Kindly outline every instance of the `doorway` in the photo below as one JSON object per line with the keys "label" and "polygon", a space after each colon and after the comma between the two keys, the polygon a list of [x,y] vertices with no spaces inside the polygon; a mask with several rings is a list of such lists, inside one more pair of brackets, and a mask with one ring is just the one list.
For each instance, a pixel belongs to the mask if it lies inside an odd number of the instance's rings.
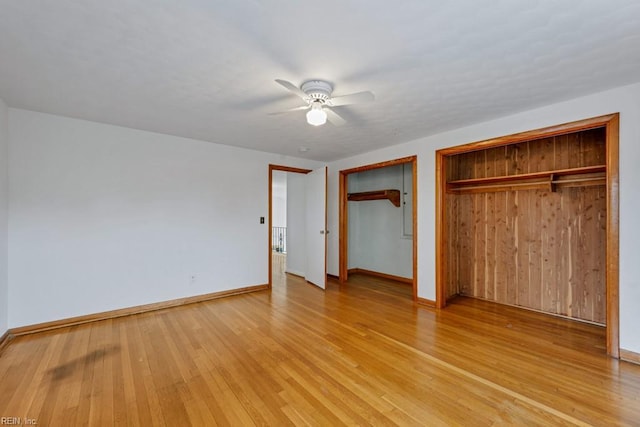
{"label": "doorway", "polygon": [[[398,206],[404,201],[404,194],[397,194],[398,189],[380,189],[376,191],[368,191],[363,193],[349,194],[349,176],[356,174],[390,167],[406,165],[411,167],[411,173],[409,177],[410,184],[408,190],[411,202],[410,208],[406,218],[407,224],[403,228],[410,231],[411,247],[412,277],[408,281],[412,287],[413,300],[427,304],[432,305],[430,301],[421,301],[417,296],[417,155],[388,161],[339,171],[339,280],[341,284],[347,282],[349,275],[349,200],[375,200],[386,199]],[[390,275],[378,274],[384,277]]]}
{"label": "doorway", "polygon": [[[274,248],[281,250],[285,247],[292,252],[304,248],[304,263],[298,263],[298,270],[292,273],[304,277],[306,281],[322,289],[326,288],[326,255],[327,247],[326,236],[328,232],[326,228],[327,217],[326,210],[327,194],[326,196],[327,168],[323,167],[316,170],[311,170],[278,165],[269,165],[269,181],[268,197],[269,201],[268,240],[269,247],[268,266],[268,286],[271,290],[273,283],[273,252]],[[274,173],[284,172],[296,176],[302,176],[303,180],[297,180],[296,201],[296,215],[290,219],[296,222],[295,234],[288,228],[285,233],[274,233],[273,221],[274,215]],[[289,244],[289,240],[296,234],[296,245]],[[285,236],[286,241],[282,242],[279,241],[281,234]],[[287,195],[287,205],[289,206],[290,199]]]}
{"label": "doorway", "polygon": [[[287,262],[289,253],[287,232],[288,228],[288,210],[287,195],[290,190],[289,185],[289,181],[295,184],[294,180],[290,178],[291,173],[282,171],[272,171],[272,207],[270,215],[272,223],[271,229],[272,249],[272,265],[274,280],[277,281],[282,277],[287,270]],[[301,251],[297,250],[292,253],[295,266],[295,255]],[[295,218],[291,218],[295,223]],[[294,248],[298,249],[295,244]]]}

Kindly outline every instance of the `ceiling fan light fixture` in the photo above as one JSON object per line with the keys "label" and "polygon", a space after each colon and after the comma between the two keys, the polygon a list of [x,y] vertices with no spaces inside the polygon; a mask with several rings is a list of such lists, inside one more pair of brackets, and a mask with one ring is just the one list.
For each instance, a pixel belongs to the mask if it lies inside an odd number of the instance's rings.
{"label": "ceiling fan light fixture", "polygon": [[325,124],[327,120],[327,113],[323,109],[321,103],[317,102],[313,102],[311,108],[307,113],[306,116],[308,124],[315,126],[319,126]]}
{"label": "ceiling fan light fixture", "polygon": [[286,111],[309,110],[306,115],[308,124],[315,126],[319,126],[325,124],[328,120],[335,126],[341,126],[347,122],[339,114],[332,108],[373,101],[376,95],[369,91],[360,92],[337,96],[332,96],[333,88],[332,84],[321,80],[312,80],[306,81],[299,87],[286,80],[277,79],[274,81],[302,99],[306,105],[290,109]]}

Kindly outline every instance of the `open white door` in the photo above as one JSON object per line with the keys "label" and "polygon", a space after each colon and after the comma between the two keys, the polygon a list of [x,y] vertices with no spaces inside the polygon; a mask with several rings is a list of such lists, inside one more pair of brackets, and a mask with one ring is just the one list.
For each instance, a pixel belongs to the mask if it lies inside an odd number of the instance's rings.
{"label": "open white door", "polygon": [[306,175],[306,252],[307,258],[305,275],[305,279],[309,282],[325,290],[326,282],[326,249],[327,247],[326,236],[328,232],[326,228],[327,220],[327,212],[326,208],[327,196],[327,166],[313,171]]}

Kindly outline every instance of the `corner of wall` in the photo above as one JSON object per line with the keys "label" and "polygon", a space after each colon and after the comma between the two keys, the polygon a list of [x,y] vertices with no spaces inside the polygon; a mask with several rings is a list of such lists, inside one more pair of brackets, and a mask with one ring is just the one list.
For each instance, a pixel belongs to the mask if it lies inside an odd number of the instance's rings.
{"label": "corner of wall", "polygon": [[9,143],[8,120],[8,107],[1,98],[0,100],[0,337],[2,337],[8,329],[8,312],[9,308],[8,297],[8,147]]}

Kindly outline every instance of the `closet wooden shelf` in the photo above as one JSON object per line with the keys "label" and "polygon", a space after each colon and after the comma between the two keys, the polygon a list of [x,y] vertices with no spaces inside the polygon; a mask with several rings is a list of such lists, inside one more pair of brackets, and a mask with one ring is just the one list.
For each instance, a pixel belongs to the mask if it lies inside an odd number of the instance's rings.
{"label": "closet wooden shelf", "polygon": [[347,197],[349,201],[357,201],[378,200],[382,200],[387,199],[393,204],[397,207],[400,207],[400,190],[386,189],[388,190],[382,190],[365,192],[349,193]]}
{"label": "closet wooden shelf", "polygon": [[606,182],[606,165],[591,166],[548,171],[502,176],[456,180],[447,182],[447,190],[451,192],[468,192],[499,191],[521,189],[548,189],[555,192],[557,185],[587,186],[590,185],[604,185]]}

